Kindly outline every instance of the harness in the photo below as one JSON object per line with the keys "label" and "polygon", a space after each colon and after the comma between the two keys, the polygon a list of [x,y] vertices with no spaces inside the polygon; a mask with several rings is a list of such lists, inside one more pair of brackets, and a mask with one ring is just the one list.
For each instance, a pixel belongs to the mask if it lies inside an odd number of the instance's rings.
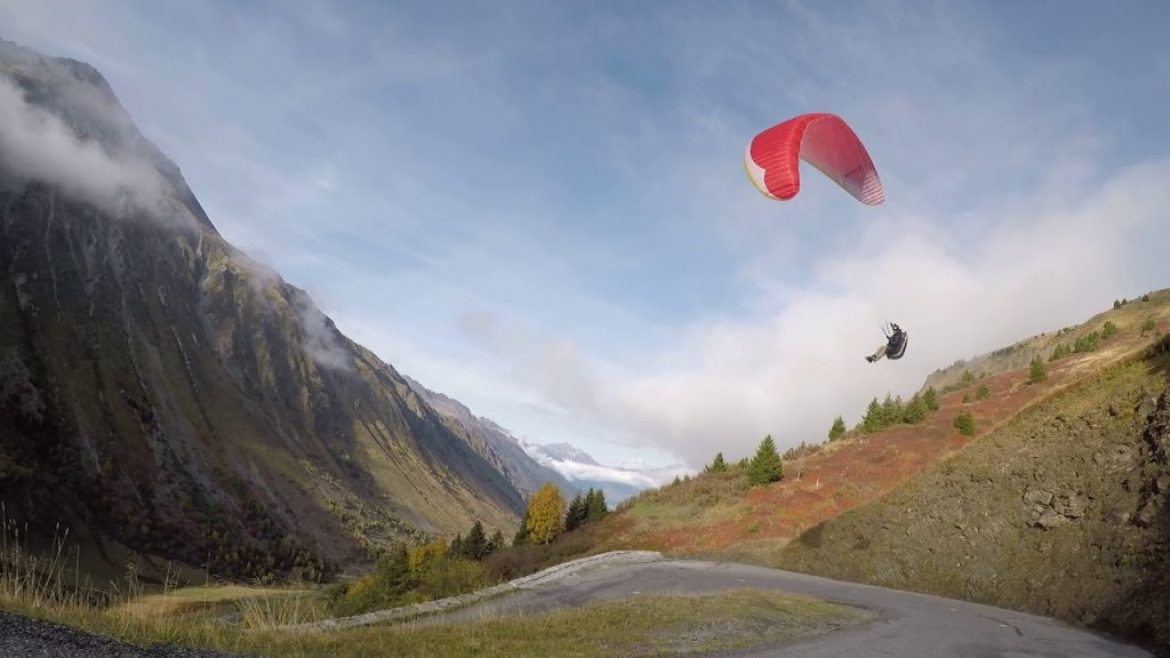
{"label": "harness", "polygon": [[908,345],[908,333],[900,329],[891,333],[884,325],[882,329],[887,338],[886,358],[893,360],[899,359],[904,355]]}
{"label": "harness", "polygon": [[904,355],[908,345],[908,333],[904,331],[900,331],[891,336],[888,342],[886,354],[886,358],[893,360],[899,359]]}

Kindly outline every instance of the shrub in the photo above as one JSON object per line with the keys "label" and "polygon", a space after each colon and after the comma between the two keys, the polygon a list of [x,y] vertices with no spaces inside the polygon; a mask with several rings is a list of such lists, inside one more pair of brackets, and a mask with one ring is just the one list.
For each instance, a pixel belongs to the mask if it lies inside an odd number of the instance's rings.
{"label": "shrub", "polygon": [[971,400],[971,398],[969,394],[964,394],[962,399],[962,403],[965,404],[970,404]]}
{"label": "shrub", "polygon": [[1140,301],[1144,302],[1148,302],[1150,301],[1150,297],[1148,293],[1147,294],[1143,294],[1141,298],[1140,297]]}
{"label": "shrub", "polygon": [[1115,324],[1110,321],[1106,321],[1102,329],[1101,336],[1102,339],[1106,339],[1116,334],[1118,330]]}
{"label": "shrub", "polygon": [[972,415],[968,412],[964,411],[957,415],[953,423],[954,427],[962,434],[968,436],[973,436],[975,433],[975,424]]}
{"label": "shrub", "polygon": [[1153,318],[1149,316],[1144,322],[1141,327],[1141,335],[1144,336],[1156,329],[1156,324]]}
{"label": "shrub", "polygon": [[1113,302],[1113,310],[1117,310],[1121,308],[1121,303],[1118,299]]}
{"label": "shrub", "polygon": [[418,576],[417,591],[428,599],[437,599],[469,592],[484,586],[486,582],[484,569],[475,561],[459,558],[444,556],[433,561]]}
{"label": "shrub", "polygon": [[1031,383],[1039,383],[1045,381],[1047,377],[1046,367],[1043,361],[1039,357],[1035,357],[1030,364],[1029,381]]}
{"label": "shrub", "polygon": [[989,395],[989,389],[985,384],[981,384],[978,388],[976,394],[976,400],[982,400],[986,399]]}
{"label": "shrub", "polygon": [[1049,358],[1050,362],[1056,361],[1068,355],[1071,351],[1066,344],[1058,344]]}
{"label": "shrub", "polygon": [[1099,347],[1100,334],[1094,331],[1077,339],[1074,343],[1072,352],[1081,353],[1096,351]]}

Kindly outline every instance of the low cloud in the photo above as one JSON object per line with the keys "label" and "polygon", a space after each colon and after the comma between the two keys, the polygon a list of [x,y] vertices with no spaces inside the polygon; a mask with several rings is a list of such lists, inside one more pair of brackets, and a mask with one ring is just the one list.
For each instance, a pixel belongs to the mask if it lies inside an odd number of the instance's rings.
{"label": "low cloud", "polygon": [[305,292],[299,292],[293,302],[302,332],[303,347],[318,365],[329,369],[349,371],[353,369],[352,355],[332,321],[318,309]]}
{"label": "low cloud", "polygon": [[[90,202],[119,217],[128,206],[161,218],[171,218],[177,205],[169,201],[164,191],[168,185],[148,160],[130,149],[114,154],[96,139],[84,139],[59,116],[29,101],[24,90],[10,77],[0,72],[0,175],[20,183],[41,182],[58,188],[68,195]],[[63,93],[61,103],[76,101],[74,109],[89,116],[97,115],[110,110],[91,94],[75,90],[70,93]],[[115,116],[93,120],[94,125],[108,126],[121,123]],[[78,80],[77,85],[87,84]]]}

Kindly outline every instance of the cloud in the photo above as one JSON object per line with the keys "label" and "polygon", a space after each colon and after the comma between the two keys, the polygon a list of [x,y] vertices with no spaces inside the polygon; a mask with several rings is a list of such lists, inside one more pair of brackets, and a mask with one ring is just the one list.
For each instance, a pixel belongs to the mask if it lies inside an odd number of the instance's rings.
{"label": "cloud", "polygon": [[[589,398],[600,396],[614,412],[612,421],[628,426],[632,434],[679,453],[691,465],[701,464],[720,448],[731,458],[749,454],[764,434],[772,433],[781,447],[822,439],[835,415],[856,419],[870,397],[914,392],[933,368],[1083,319],[1105,308],[1119,290],[1136,294],[1151,270],[1170,274],[1158,246],[1170,240],[1164,209],[1170,205],[1170,192],[1163,183],[1170,174],[1170,160],[1129,168],[1104,181],[1088,198],[1063,204],[1064,192],[1040,201],[1031,198],[1014,208],[1000,208],[995,228],[980,238],[960,242],[908,220],[869,229],[860,246],[816,263],[816,282],[783,298],[774,312],[752,320],[730,319],[693,328],[683,342],[668,352],[674,367],[629,372],[622,380],[607,382]],[[882,341],[877,325],[888,318],[898,322],[911,333],[910,351],[901,362],[870,365],[861,359]]]}
{"label": "cloud", "polygon": [[[25,92],[8,76],[0,73],[0,172],[20,183],[37,181],[58,187],[71,196],[87,200],[116,215],[127,204],[167,217],[172,213],[160,212],[175,205],[167,202],[165,181],[147,160],[127,152],[113,154],[95,139],[83,139],[58,116],[27,101]],[[63,95],[63,101],[86,116],[104,117],[107,107],[91,94],[74,89]]]}
{"label": "cloud", "polygon": [[340,333],[329,318],[319,310],[306,293],[299,290],[291,301],[299,321],[302,334],[302,346],[318,365],[334,370],[353,371],[353,356]]}

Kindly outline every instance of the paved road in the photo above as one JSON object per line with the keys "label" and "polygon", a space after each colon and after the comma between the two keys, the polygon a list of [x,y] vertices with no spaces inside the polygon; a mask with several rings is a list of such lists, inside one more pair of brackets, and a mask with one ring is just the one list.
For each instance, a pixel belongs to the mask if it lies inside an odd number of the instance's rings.
{"label": "paved road", "polygon": [[522,614],[580,605],[588,602],[654,593],[707,593],[746,588],[783,591],[865,608],[878,614],[877,620],[864,625],[784,645],[723,654],[729,656],[799,656],[807,658],[851,656],[889,656],[901,658],[1079,657],[1116,656],[1151,656],[1146,651],[1045,618],[1008,610],[942,598],[832,580],[790,572],[738,564],[682,560],[659,561],[603,566],[583,570],[498,599],[493,599],[418,623],[444,623],[507,614]]}

